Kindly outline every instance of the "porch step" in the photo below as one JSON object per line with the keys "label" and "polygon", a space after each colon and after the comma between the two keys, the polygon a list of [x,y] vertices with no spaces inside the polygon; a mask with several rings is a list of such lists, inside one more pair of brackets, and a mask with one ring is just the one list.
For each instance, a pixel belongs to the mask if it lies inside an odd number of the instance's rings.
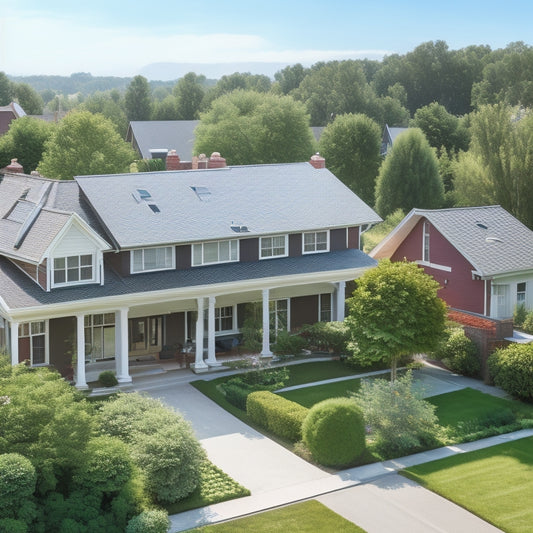
{"label": "porch step", "polygon": [[[140,377],[141,376],[166,373],[166,370],[158,364],[143,364],[141,365],[130,365],[129,370],[130,376]],[[110,370],[115,372],[115,361],[109,361],[107,362],[94,364],[86,367],[86,380],[88,383],[97,381],[100,373],[105,370]]]}

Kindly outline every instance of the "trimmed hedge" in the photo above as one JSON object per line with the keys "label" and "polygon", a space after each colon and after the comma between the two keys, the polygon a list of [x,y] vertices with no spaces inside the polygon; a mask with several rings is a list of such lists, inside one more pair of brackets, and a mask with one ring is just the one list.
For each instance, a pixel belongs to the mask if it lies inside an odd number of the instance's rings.
{"label": "trimmed hedge", "polygon": [[508,393],[522,400],[533,402],[533,344],[512,344],[507,347],[497,350],[488,357],[488,365],[489,371],[494,383]]}
{"label": "trimmed hedge", "polygon": [[248,395],[246,407],[248,416],[257,424],[271,431],[276,435],[292,442],[296,442],[301,440],[303,421],[307,415],[308,409],[295,402],[288,400],[269,391],[257,391]]}
{"label": "trimmed hedge", "polygon": [[302,428],[303,440],[315,460],[325,466],[343,466],[353,464],[356,459],[362,455],[365,450],[365,426],[363,413],[354,400],[347,398],[332,398],[315,404],[309,411]]}

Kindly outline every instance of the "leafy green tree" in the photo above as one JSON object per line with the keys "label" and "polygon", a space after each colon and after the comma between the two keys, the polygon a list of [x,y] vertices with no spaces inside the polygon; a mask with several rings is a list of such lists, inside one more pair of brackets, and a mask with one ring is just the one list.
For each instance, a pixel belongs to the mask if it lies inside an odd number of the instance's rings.
{"label": "leafy green tree", "polygon": [[51,137],[55,126],[42,120],[30,117],[22,117],[12,122],[9,131],[0,138],[0,168],[7,166],[12,158],[17,158],[26,173],[36,170],[43,154],[46,141]]}
{"label": "leafy green tree", "polygon": [[376,209],[382,217],[386,217],[397,209],[401,209],[407,212],[414,207],[423,208],[440,208],[444,201],[442,180],[439,174],[438,161],[434,150],[430,146],[421,130],[417,128],[410,128],[397,137],[392,150],[382,164],[376,186]]}
{"label": "leafy green tree", "polygon": [[97,91],[86,98],[80,108],[80,110],[87,110],[94,114],[99,113],[111,121],[115,126],[120,135],[125,138],[128,126],[128,121],[126,116],[124,100],[117,90],[103,92]]}
{"label": "leafy green tree", "polygon": [[136,75],[130,83],[125,94],[125,103],[126,113],[128,121],[141,121],[150,120],[151,116],[151,92],[149,84],[146,78],[140,75]]}
{"label": "leafy green tree", "polygon": [[197,119],[200,108],[204,95],[204,90],[201,83],[205,83],[205,76],[199,76],[192,72],[189,72],[182,78],[178,82],[174,88],[173,93],[176,99],[176,112],[179,120],[192,120]]}
{"label": "leafy green tree", "polygon": [[470,138],[468,130],[464,124],[464,121],[449,113],[443,105],[434,102],[417,110],[411,123],[411,127],[417,127],[421,129],[432,147],[439,149],[444,146],[449,154],[461,150],[466,151],[468,148]]}
{"label": "leafy green tree", "polygon": [[388,235],[404,218],[405,214],[401,209],[398,209],[386,217],[386,219],[361,235],[364,253],[368,253]]}
{"label": "leafy green tree", "polygon": [[12,102],[13,98],[13,90],[11,81],[9,80],[7,76],[4,72],[0,71],[0,106],[4,106],[8,105]]}
{"label": "leafy green tree", "polygon": [[286,95],[298,88],[309,71],[299,63],[285,68],[275,73],[274,77],[282,93]]}
{"label": "leafy green tree", "polygon": [[55,90],[49,89],[45,89],[40,92],[41,97],[45,106],[48,105],[49,102],[55,98],[56,94]]}
{"label": "leafy green tree", "polygon": [[472,139],[469,151],[460,155],[454,169],[454,197],[458,205],[476,205],[499,204],[527,226],[533,229],[533,174],[531,170],[531,162],[533,158],[533,113],[503,104],[482,106],[471,118],[471,129]]}
{"label": "leafy green tree", "polygon": [[163,99],[159,101],[154,101],[153,106],[152,116],[152,120],[179,120],[179,116],[177,108],[177,102],[176,97],[170,94]]}
{"label": "leafy green tree", "polygon": [[14,84],[14,94],[19,104],[28,115],[41,115],[43,112],[43,108],[44,104],[42,98],[38,92],[34,90],[31,86],[25,83]]}
{"label": "leafy green tree", "polygon": [[101,115],[94,115],[87,111],[70,112],[59,124],[52,137],[46,144],[46,148],[41,162],[38,168],[39,172],[47,177],[61,179],[72,179],[77,175],[118,173],[127,172],[131,163],[136,159],[136,155],[130,145],[122,139],[112,122]]}
{"label": "leafy green tree", "polygon": [[289,96],[281,96],[238,90],[213,101],[210,111],[201,115],[200,123],[196,131],[195,152],[209,154],[215,151],[220,152],[231,165],[292,162],[309,160],[309,155],[315,151],[315,143],[309,124],[309,118],[303,105],[295,101]]}
{"label": "leafy green tree", "polygon": [[370,205],[374,205],[374,196],[375,184],[381,161],[380,155],[381,133],[379,126],[370,118],[361,114],[356,115],[349,114],[339,116],[323,130],[319,143],[320,152],[324,156],[331,171],[365,202]]}
{"label": "leafy green tree", "polygon": [[437,295],[439,284],[414,263],[382,261],[376,267],[365,272],[363,276],[357,279],[357,285],[349,302],[350,311],[346,321],[352,333],[352,357],[359,362],[369,364],[379,361],[386,361],[391,364],[391,381],[395,381],[397,364],[402,357],[435,349],[445,329],[446,305]]}
{"label": "leafy green tree", "polygon": [[212,102],[217,99],[236,90],[253,91],[263,93],[269,92],[272,84],[269,78],[263,75],[254,75],[250,73],[242,73],[236,72],[230,75],[224,75],[217,81],[216,85],[208,90],[205,94],[201,109],[208,110]]}

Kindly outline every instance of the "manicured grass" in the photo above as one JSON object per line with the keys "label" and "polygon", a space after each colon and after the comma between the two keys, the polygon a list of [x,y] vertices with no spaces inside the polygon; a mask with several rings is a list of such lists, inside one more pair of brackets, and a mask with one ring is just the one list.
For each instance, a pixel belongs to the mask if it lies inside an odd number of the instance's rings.
{"label": "manicured grass", "polygon": [[167,507],[168,514],[176,514],[190,509],[194,509],[221,502],[250,495],[250,491],[239,484],[217,467],[209,461],[206,460],[200,474],[200,485],[189,497]]}
{"label": "manicured grass", "polygon": [[465,508],[508,533],[525,533],[531,531],[533,522],[533,438],[526,438],[496,446],[447,458],[406,469],[402,474]]}
{"label": "manicured grass", "polygon": [[364,533],[364,530],[340,516],[316,500],[311,500],[278,509],[239,519],[215,525],[206,526],[192,530],[204,533],[273,533],[277,532],[304,533],[330,532],[341,533]]}
{"label": "manicured grass", "polygon": [[349,396],[351,392],[357,392],[360,387],[360,379],[354,377],[354,379],[342,381],[287,391],[277,393],[289,400],[296,402],[306,407],[310,408],[315,404],[323,400],[335,397],[345,397]]}
{"label": "manicured grass", "polygon": [[518,418],[533,418],[533,407],[522,402],[495,397],[470,388],[466,388],[461,390],[432,397],[426,399],[431,403],[437,407],[436,413],[439,419],[439,423],[444,426],[449,426],[456,427],[461,423],[472,420],[486,418],[501,410],[508,409],[516,413]]}

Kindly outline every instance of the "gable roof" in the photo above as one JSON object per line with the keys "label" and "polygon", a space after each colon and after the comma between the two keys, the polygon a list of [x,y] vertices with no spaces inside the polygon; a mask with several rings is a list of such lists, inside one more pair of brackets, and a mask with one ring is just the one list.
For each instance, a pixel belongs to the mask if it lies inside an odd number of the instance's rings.
{"label": "gable roof", "polygon": [[149,159],[153,158],[150,152],[151,149],[175,149],[180,158],[185,161],[192,161],[193,151],[193,147],[195,138],[194,131],[199,122],[198,120],[175,120],[173,121],[131,121],[129,125],[126,137],[127,141],[132,142],[134,148],[141,154],[142,158]]}
{"label": "gable roof", "polygon": [[433,210],[413,209],[392,232],[368,254],[375,259],[391,257],[396,250],[420,219],[425,218],[467,259],[481,277],[488,277],[533,269],[533,232],[500,206],[484,206]]}
{"label": "gable roof", "polygon": [[[239,166],[205,170],[156,172],[100,176],[83,176],[75,178],[86,198],[119,248],[129,248],[221,239],[303,231],[377,223],[381,218],[327,169],[316,169],[308,163]],[[244,225],[249,230],[243,234],[232,229],[231,225]],[[156,205],[158,212],[152,212],[151,203]]]}

